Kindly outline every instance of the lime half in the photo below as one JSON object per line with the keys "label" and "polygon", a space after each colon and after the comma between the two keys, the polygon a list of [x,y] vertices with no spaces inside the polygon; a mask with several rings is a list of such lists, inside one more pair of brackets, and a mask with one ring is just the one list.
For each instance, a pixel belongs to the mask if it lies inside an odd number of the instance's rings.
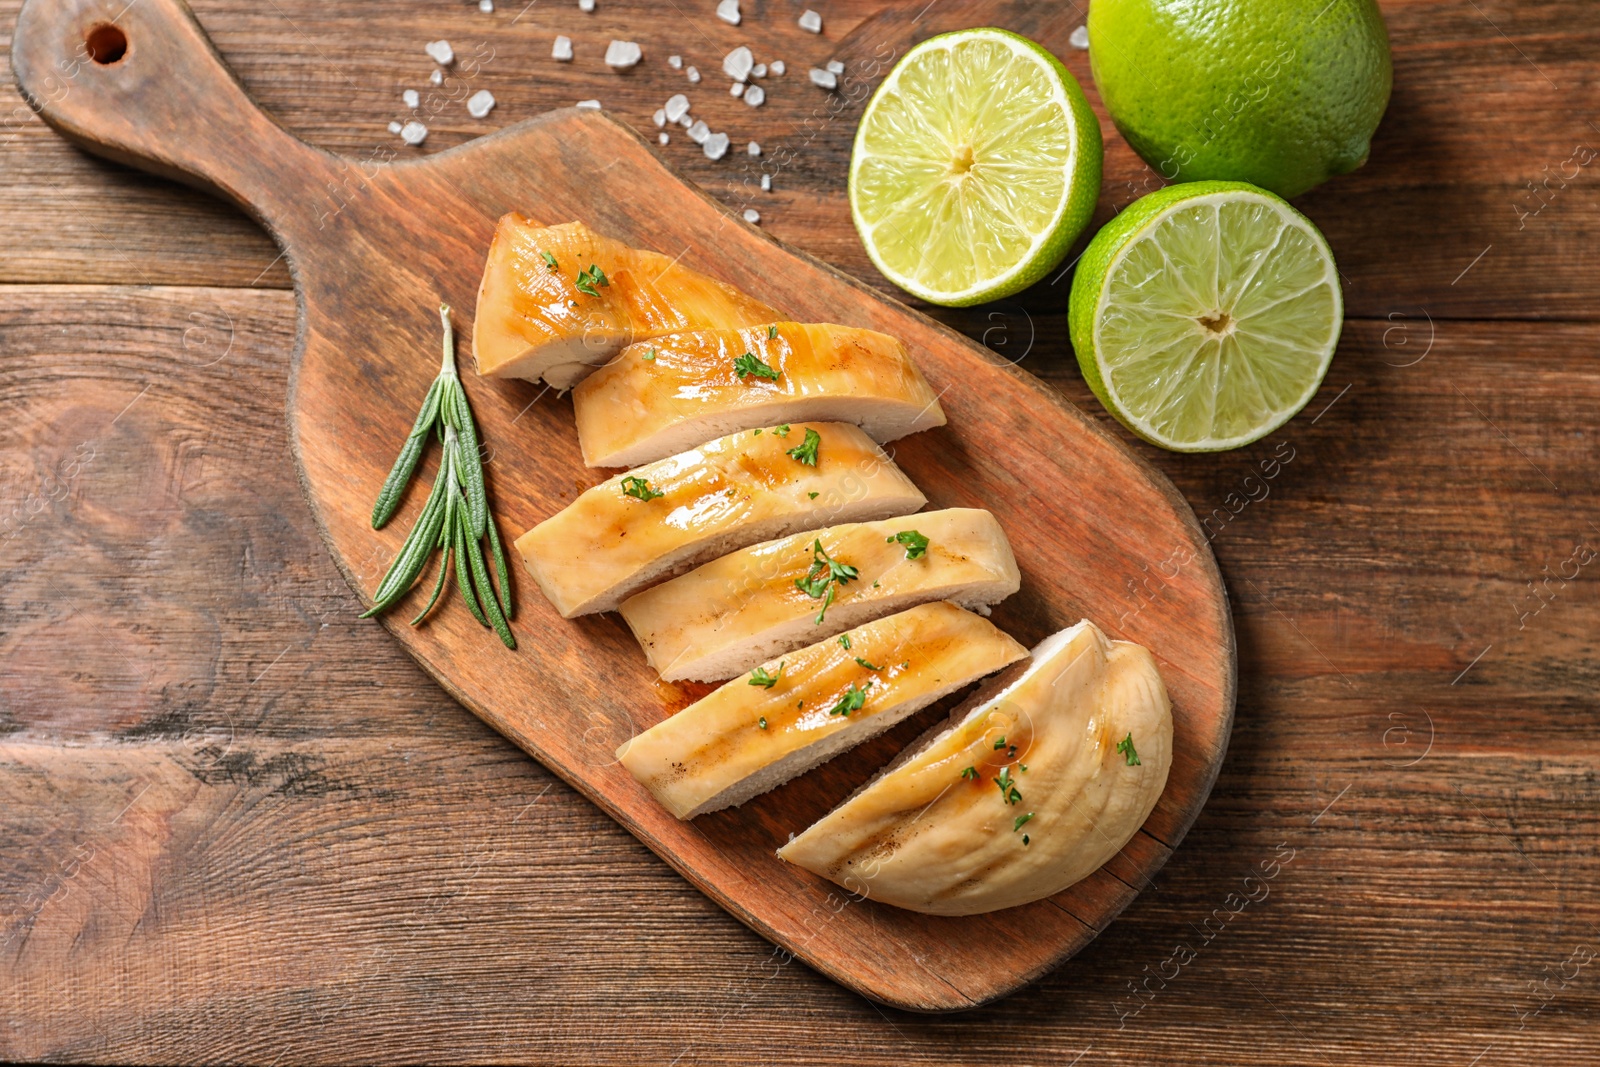
{"label": "lime half", "polygon": [[1101,185],[1102,149],[1099,125],[1073,75],[1046,49],[1004,29],[979,28],[938,35],[912,48],[893,69],[868,104],[856,133],[849,175],[849,193],[854,223],[875,266],[895,284],[930,303],[964,306],[1007,296],[1031,285],[1059,263],[1090,218]]}
{"label": "lime half", "polygon": [[1341,333],[1344,312],[1337,270],[1326,240],[1308,219],[1275,195],[1245,183],[1213,181],[1169,186],[1131,204],[1098,233],[1079,262],[1070,298],[1069,319],[1072,342],[1087,382],[1106,407],[1135,433],[1154,444],[1177,451],[1216,451],[1248,444],[1279,428],[1309,401],[1324,378]]}

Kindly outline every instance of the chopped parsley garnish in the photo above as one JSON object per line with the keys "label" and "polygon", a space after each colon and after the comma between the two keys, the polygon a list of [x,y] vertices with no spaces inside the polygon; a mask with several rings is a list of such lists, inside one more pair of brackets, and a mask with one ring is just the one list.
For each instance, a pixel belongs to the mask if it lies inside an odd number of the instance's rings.
{"label": "chopped parsley garnish", "polygon": [[962,779],[970,779],[975,780],[979,778],[979,773],[974,766],[969,766],[961,772]]}
{"label": "chopped parsley garnish", "polygon": [[652,347],[640,358],[645,361],[655,361],[657,354],[657,350]]}
{"label": "chopped parsley garnish", "polygon": [[758,722],[758,727],[763,730],[766,730],[768,727],[767,719],[765,717],[761,717]]}
{"label": "chopped parsley garnish", "polygon": [[859,577],[856,567],[834,560],[823,548],[818,538],[814,543],[812,565],[805,578],[795,579],[795,586],[813,599],[823,599],[824,603],[815,620],[815,625],[822,625],[827,608],[833,603],[837,588]]}
{"label": "chopped parsley garnish", "polygon": [[784,661],[780,661],[776,674],[769,674],[764,667],[757,667],[752,673],[748,681],[749,685],[771,689],[781,677],[784,669]]}
{"label": "chopped parsley garnish", "polygon": [[1006,746],[1006,740],[1004,736],[1001,736],[994,742],[993,747],[994,750],[1000,750]]}
{"label": "chopped parsley garnish", "polygon": [[929,544],[929,539],[915,530],[906,530],[886,538],[886,542],[898,542],[905,547],[905,559],[914,560],[924,556]]}
{"label": "chopped parsley garnish", "polygon": [[1022,796],[1017,788],[1009,767],[1005,767],[994,780],[999,788],[1002,798],[1007,805],[1012,805],[1022,801]]}
{"label": "chopped parsley garnish", "polygon": [[820,436],[814,429],[807,427],[802,444],[793,449],[787,450],[787,454],[799,462],[808,465],[816,466],[818,459],[818,450],[821,440]]}
{"label": "chopped parsley garnish", "polygon": [[1131,766],[1142,765],[1137,752],[1130,732],[1116,747],[1117,752],[1124,754],[1126,765]]}
{"label": "chopped parsley garnish", "polygon": [[1022,840],[1024,845],[1026,846],[1030,843],[1029,835],[1024,834]]}
{"label": "chopped parsley garnish", "polygon": [[910,664],[910,660],[906,660],[900,665],[900,669],[904,670],[909,668]]}
{"label": "chopped parsley garnish", "polygon": [[808,494],[808,498],[814,500],[819,496],[819,492],[815,491],[810,491]]}
{"label": "chopped parsley garnish", "polygon": [[1034,813],[1030,812],[1019,816],[1014,820],[1013,833],[1019,831],[1021,827],[1034,817]]}
{"label": "chopped parsley garnish", "polygon": [[844,634],[839,637],[838,642],[841,646],[848,650],[851,646],[849,634]]}
{"label": "chopped parsley garnish", "polygon": [[862,657],[855,657],[855,662],[865,669],[873,671],[881,671],[883,668],[872,664]]}
{"label": "chopped parsley garnish", "polygon": [[858,710],[864,705],[866,694],[872,683],[869,681],[864,688],[857,689],[853,683],[847,689],[842,697],[829,712],[830,716],[839,715],[847,717],[853,711]]}
{"label": "chopped parsley garnish", "polygon": [[790,424],[783,424],[773,429],[774,434],[781,437],[786,437],[790,430]]}
{"label": "chopped parsley garnish", "polygon": [[587,270],[582,270],[578,273],[575,284],[578,291],[593,297],[599,297],[597,287],[609,287],[609,280],[596,264],[591,264]]}
{"label": "chopped parsley garnish", "polygon": [[635,476],[627,476],[622,479],[621,484],[622,491],[625,496],[631,496],[643,501],[647,501],[665,496],[663,492],[653,490],[650,486],[648,480]]}
{"label": "chopped parsley garnish", "polygon": [[558,270],[558,264],[556,259],[552,254],[547,251],[542,251],[541,255],[548,268],[553,271]]}
{"label": "chopped parsley garnish", "polygon": [[776,339],[778,335],[778,328],[775,324],[768,326],[768,339]]}
{"label": "chopped parsley garnish", "polygon": [[779,377],[779,373],[751,352],[747,352],[735,358],[734,367],[736,374],[742,381],[747,377],[752,375],[759,378],[776,381]]}
{"label": "chopped parsley garnish", "polygon": [[761,435],[763,431],[760,427],[754,430],[753,435],[757,436]]}

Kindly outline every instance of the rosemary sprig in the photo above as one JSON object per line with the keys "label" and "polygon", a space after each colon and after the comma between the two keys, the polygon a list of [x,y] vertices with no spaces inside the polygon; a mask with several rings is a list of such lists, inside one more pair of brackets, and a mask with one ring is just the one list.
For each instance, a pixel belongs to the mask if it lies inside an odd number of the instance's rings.
{"label": "rosemary sprig", "polygon": [[[507,620],[512,616],[508,569],[495,521],[489,511],[477,431],[456,367],[453,330],[448,306],[440,305],[444,336],[440,373],[431,386],[415,424],[381,490],[372,515],[372,526],[379,529],[391,519],[412,476],[431,431],[441,440],[444,449],[439,471],[423,510],[375,593],[373,606],[361,616],[370,617],[388,609],[411,590],[436,550],[443,550],[439,573],[427,604],[410,623],[417,626],[439,602],[453,561],[458,587],[475,619],[493,629],[508,648],[516,648]],[[482,541],[487,534],[495,575],[491,583]]]}

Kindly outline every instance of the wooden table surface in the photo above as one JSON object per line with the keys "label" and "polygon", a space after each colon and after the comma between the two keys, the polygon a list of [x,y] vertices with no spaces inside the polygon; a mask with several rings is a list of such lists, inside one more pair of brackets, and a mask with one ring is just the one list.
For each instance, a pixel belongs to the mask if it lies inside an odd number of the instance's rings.
{"label": "wooden table surface", "polygon": [[[1600,745],[1594,735],[1600,483],[1593,458],[1600,338],[1600,12],[1584,0],[1400,0],[1384,3],[1395,53],[1395,93],[1367,167],[1300,199],[1339,257],[1351,321],[1324,388],[1301,416],[1260,445],[1219,456],[1175,457],[1127,439],[1168,473],[1205,521],[1233,598],[1241,671],[1234,742],[1208,808],[1157,880],[1086,952],[1035,986],[975,1014],[932,1018],[882,1009],[779,957],[606,818],[445,696],[358,607],[319,543],[287,455],[283,410],[294,303],[278,252],[244,215],[192,191],[79,154],[11,98],[0,132],[0,974],[0,1060],[303,1062],[1442,1064],[1600,1061]],[[587,96],[638,125],[686,81],[663,62],[674,51],[706,73],[694,106],[736,141],[761,140],[776,188],[751,194],[744,158],[710,162],[680,136],[663,152],[730,204],[754,197],[768,231],[876,284],[841,196],[854,114],[833,115],[803,76],[865,19],[919,11],[824,0],[821,39],[794,27],[801,4],[746,0],[738,29],[712,18],[712,2],[504,5],[491,15],[468,3],[195,0],[196,13],[254,96],[307,141],[356,156],[436,150]],[[1066,276],[997,306],[939,316],[1053,383],[1107,425],[1065,342]],[[719,57],[740,42],[791,67],[757,112],[724,94]],[[1107,170],[1099,220],[1158,184],[1107,123]],[[419,151],[386,133],[405,88],[421,89],[431,135]],[[440,37],[477,61],[430,94],[423,43]],[[647,60],[626,77],[606,73],[598,57],[611,36],[639,40]],[[1053,45],[1094,96],[1085,55],[1066,46],[1071,15]],[[481,122],[462,103],[482,86],[500,102]],[[549,61],[556,32],[575,38],[577,62]],[[0,27],[7,45],[18,2],[3,0]]]}

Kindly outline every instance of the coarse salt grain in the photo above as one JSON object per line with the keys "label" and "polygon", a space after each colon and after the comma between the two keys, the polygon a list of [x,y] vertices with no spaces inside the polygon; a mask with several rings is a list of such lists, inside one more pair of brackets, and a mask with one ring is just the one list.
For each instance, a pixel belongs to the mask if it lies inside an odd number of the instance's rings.
{"label": "coarse salt grain", "polygon": [[764,103],[765,97],[765,91],[760,85],[750,85],[743,95],[744,102],[751,107],[759,107]]}
{"label": "coarse salt grain", "polygon": [[578,101],[575,106],[580,109],[593,110],[602,110],[602,106],[599,100],[595,99]]}
{"label": "coarse salt grain", "polygon": [[754,225],[759,224],[760,220],[760,216],[759,212],[752,208],[747,208],[743,211],[742,216],[747,223]]}
{"label": "coarse salt grain", "polygon": [[745,46],[740,46],[729,52],[725,57],[722,64],[722,68],[727,75],[736,81],[744,81],[749,75],[753,67],[753,56],[751,50]]}
{"label": "coarse salt grain", "polygon": [[733,82],[730,86],[730,94],[736,98],[741,97],[746,92],[746,85],[741,82]]}
{"label": "coarse salt grain", "polygon": [[425,52],[436,62],[441,66],[449,66],[454,60],[454,54],[451,45],[445,40],[439,40],[428,43],[425,47]]}
{"label": "coarse salt grain", "polygon": [[770,191],[772,187],[772,180],[770,174],[763,174],[761,178],[760,186],[763,191]]}
{"label": "coarse salt grain", "polygon": [[754,157],[760,156],[761,152],[761,147],[758,142],[752,141],[747,144],[747,154]]}
{"label": "coarse salt grain", "polygon": [[698,83],[701,79],[700,74],[696,67],[692,66],[687,68],[686,75],[688,81],[692,84]]}
{"label": "coarse salt grain", "polygon": [[767,64],[757,63],[751,69],[751,76],[758,78],[766,77],[767,72]]}
{"label": "coarse salt grain", "polygon": [[444,74],[442,69],[435,69],[429,76],[429,83],[436,86],[442,85],[444,78]]}
{"label": "coarse salt grain", "polygon": [[578,6],[580,10],[586,13],[592,13],[596,7],[596,0],[578,0]]}
{"label": "coarse salt grain", "polygon": [[845,65],[840,61],[834,60],[830,60],[825,65],[825,69],[836,75],[844,73],[845,69]]}
{"label": "coarse salt grain", "polygon": [[673,69],[681,69],[683,64],[681,55],[670,55],[667,60],[668,65]]}
{"label": "coarse salt grain", "polygon": [[808,9],[798,18],[798,25],[802,29],[815,34],[820,34],[823,28],[822,17],[816,11]]}
{"label": "coarse salt grain", "polygon": [[402,130],[402,125],[397,121],[391,121],[387,127],[389,133],[398,135]]}
{"label": "coarse salt grain", "polygon": [[496,102],[491,92],[487,90],[480,90],[468,99],[466,107],[470,115],[475,118],[484,118],[495,106]]}
{"label": "coarse salt grain", "polygon": [[400,136],[406,144],[414,146],[419,145],[426,139],[428,132],[427,126],[419,122],[412,121],[404,124],[400,131]]}
{"label": "coarse salt grain", "polygon": [[402,100],[406,107],[414,109],[419,106],[420,100],[419,94],[416,90],[408,89],[402,93]]}
{"label": "coarse salt grain", "polygon": [[686,129],[692,125],[695,120],[687,112],[677,120],[678,124]]}
{"label": "coarse salt grain", "polygon": [[658,136],[658,140],[661,145],[665,145],[669,143],[670,138],[667,132],[663,131]]}
{"label": "coarse salt grain", "polygon": [[732,25],[739,25],[741,21],[741,16],[739,0],[720,0],[716,8],[716,16],[721,20]]}
{"label": "coarse salt grain", "polygon": [[1080,50],[1087,50],[1089,47],[1089,34],[1086,25],[1081,25],[1073,30],[1069,38],[1069,44],[1074,48]]}
{"label": "coarse salt grain", "polygon": [[625,70],[637,65],[642,57],[642,50],[638,44],[630,41],[612,40],[608,45],[604,58],[604,63],[609,67],[616,70]]}
{"label": "coarse salt grain", "polygon": [[484,13],[491,13],[495,10],[493,0],[479,0],[478,9]]}
{"label": "coarse salt grain", "polygon": [[730,139],[727,134],[718,132],[710,135],[703,143],[703,151],[707,158],[714,160],[720,160],[728,150]]}
{"label": "coarse salt grain", "polygon": [[690,111],[690,104],[687,97],[683,94],[675,94],[665,103],[663,111],[666,119],[675,123]]}
{"label": "coarse salt grain", "polygon": [[818,68],[811,68],[809,72],[810,81],[819,87],[830,90],[837,88],[837,77],[833,72]]}
{"label": "coarse salt grain", "polygon": [[572,42],[570,38],[565,36],[556,36],[551,53],[553,59],[559,62],[568,62],[572,60],[574,55]]}
{"label": "coarse salt grain", "polygon": [[688,127],[688,137],[696,143],[704,145],[712,133],[706,123],[702,120],[696,120]]}
{"label": "coarse salt grain", "polygon": [[784,61],[780,60],[775,60],[770,65],[769,69],[771,74],[775,76],[782,76],[786,71],[786,65]]}
{"label": "coarse salt grain", "polygon": [[667,120],[664,109],[657,109],[652,116],[652,121],[658,128],[665,126]]}

